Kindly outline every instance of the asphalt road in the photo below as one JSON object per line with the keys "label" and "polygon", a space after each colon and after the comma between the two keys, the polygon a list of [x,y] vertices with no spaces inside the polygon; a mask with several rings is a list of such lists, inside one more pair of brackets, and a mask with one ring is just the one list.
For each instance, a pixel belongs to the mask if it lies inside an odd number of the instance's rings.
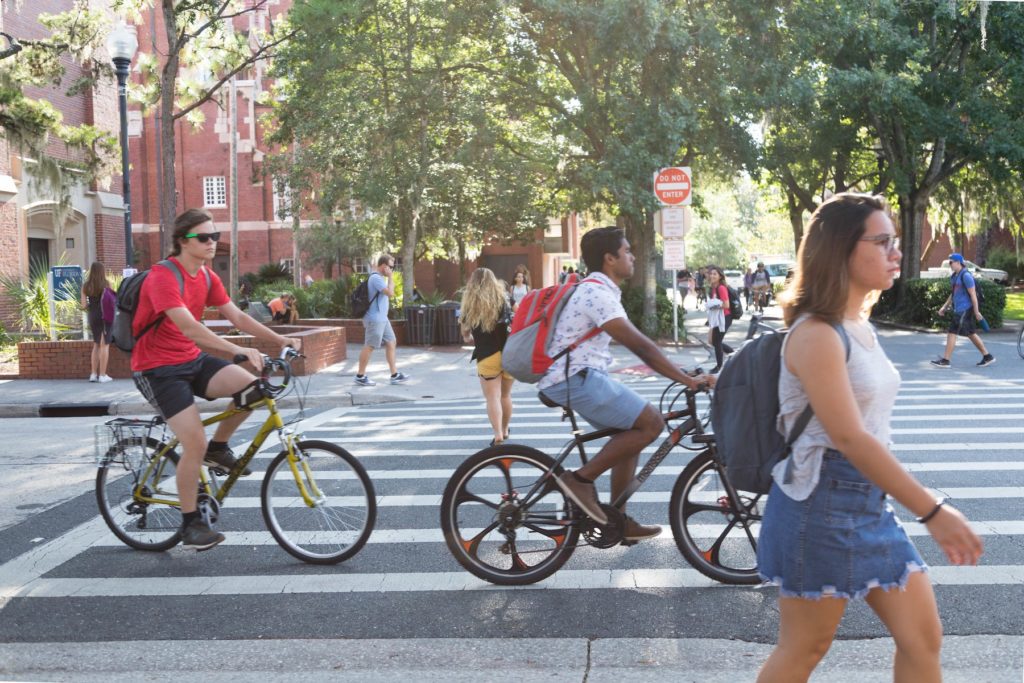
{"label": "asphalt road", "polygon": [[[245,533],[264,531],[258,508],[231,508],[231,499],[259,497],[259,481],[245,479],[233,491],[219,525],[229,542],[208,553],[141,553],[120,545],[97,515],[91,485],[92,418],[2,420],[5,442],[0,459],[6,491],[0,498],[0,644],[253,639],[378,639],[393,643],[414,639],[522,643],[527,639],[710,639],[762,645],[773,643],[778,622],[774,589],[718,586],[687,567],[667,528],[667,496],[689,453],[672,454],[646,484],[630,512],[642,522],[666,525],[661,538],[630,548],[580,548],[556,576],[529,588],[497,588],[471,577],[451,558],[438,529],[438,501],[452,469],[491,439],[480,399],[407,403],[319,411],[305,436],[335,441],[361,458],[375,483],[379,503],[375,534],[358,556],[334,568],[305,565],[278,548],[270,537]],[[975,369],[976,353],[960,345],[951,370],[934,369],[926,362],[942,349],[940,336],[882,330],[882,342],[904,378],[893,422],[897,456],[928,486],[951,497],[984,536],[986,551],[981,568],[951,568],[929,536],[908,525],[931,571],[946,633],[952,636],[1009,636],[1010,651],[991,680],[1020,680],[1020,637],[1024,635],[1024,440],[1024,366],[1009,335],[988,337],[996,365]],[[552,452],[566,440],[568,427],[523,390],[516,395],[512,440]],[[863,603],[853,603],[837,635],[844,642],[885,637],[885,630]],[[657,377],[621,376],[654,401],[665,384]],[[257,471],[270,460],[258,458]]]}

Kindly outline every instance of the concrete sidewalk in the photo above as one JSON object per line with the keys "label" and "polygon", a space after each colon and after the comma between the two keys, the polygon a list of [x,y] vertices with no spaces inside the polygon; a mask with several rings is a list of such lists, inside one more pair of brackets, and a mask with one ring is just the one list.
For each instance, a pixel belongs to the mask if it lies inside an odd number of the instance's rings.
{"label": "concrete sidewalk", "polygon": [[[375,351],[366,372],[378,385],[371,387],[356,386],[353,382],[362,345],[348,344],[347,359],[308,377],[298,378],[297,382],[306,395],[305,406],[328,408],[401,401],[479,397],[483,401],[474,363],[470,361],[472,346],[421,347],[398,347],[397,352],[397,367],[411,378],[405,385],[391,385],[383,351]],[[0,380],[0,417],[33,417],[43,415],[56,415],[55,411],[59,406],[63,415],[127,415],[153,413],[152,407],[141,397],[132,380],[122,379],[102,384],[79,380]],[[698,345],[676,349],[669,347],[664,350],[682,365],[690,366],[708,356]],[[613,343],[612,350],[615,360],[613,371],[627,369],[641,362],[627,350]],[[228,406],[229,398],[211,402],[197,401],[204,412],[219,411]],[[535,394],[534,385],[516,383],[514,393]],[[293,395],[285,398],[282,407],[298,407]],[[702,318],[685,321],[696,330],[704,323]]]}

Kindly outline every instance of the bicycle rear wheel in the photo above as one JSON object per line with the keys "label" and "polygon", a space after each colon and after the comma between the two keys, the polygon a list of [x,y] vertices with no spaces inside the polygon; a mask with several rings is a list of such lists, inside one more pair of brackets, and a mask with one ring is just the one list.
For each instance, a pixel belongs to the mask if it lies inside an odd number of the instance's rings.
{"label": "bicycle rear wheel", "polygon": [[[441,502],[441,527],[449,549],[457,561],[469,572],[482,579],[498,585],[523,585],[535,583],[552,575],[570,558],[576,546],[579,530],[572,520],[571,503],[551,479],[524,508],[522,499],[555,463],[550,457],[532,448],[511,444],[502,444],[476,453],[461,464],[448,482]],[[562,473],[562,467],[554,467],[554,477]]]}
{"label": "bicycle rear wheel", "polygon": [[724,475],[709,449],[697,455],[687,466],[677,480],[672,493],[669,512],[674,537],[681,553],[693,567],[706,576],[722,583],[742,585],[761,583],[757,570],[757,538],[762,512],[759,506],[761,495],[738,491],[739,500],[731,498],[723,482]]}
{"label": "bicycle rear wheel", "polygon": [[176,466],[180,456],[172,450],[158,456],[166,445],[152,438],[133,437],[116,442],[109,450],[98,468],[95,490],[100,513],[107,525],[122,542],[136,550],[161,551],[174,547],[180,541],[181,514],[177,502]]}
{"label": "bicycle rear wheel", "polygon": [[298,559],[315,564],[335,564],[351,558],[366,544],[375,524],[376,502],[373,484],[361,463],[343,448],[328,442],[311,440],[295,442],[294,446],[299,459],[296,465],[299,479],[312,500],[312,504],[307,503],[300,491],[286,451],[279,453],[270,464],[262,484],[261,501],[263,516],[268,529],[282,548]]}

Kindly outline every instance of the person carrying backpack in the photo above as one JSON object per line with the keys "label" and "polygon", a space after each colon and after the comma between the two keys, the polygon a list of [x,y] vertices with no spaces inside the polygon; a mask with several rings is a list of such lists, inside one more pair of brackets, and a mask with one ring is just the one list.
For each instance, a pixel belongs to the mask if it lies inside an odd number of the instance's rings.
{"label": "person carrying backpack", "polygon": [[724,342],[724,337],[733,321],[731,313],[729,293],[724,273],[720,267],[712,265],[708,267],[709,297],[706,304],[709,330],[709,343],[715,350],[716,364],[709,374],[716,374],[721,370],[724,360],[724,354],[733,352],[732,348]]}
{"label": "person carrying backpack", "polygon": [[951,368],[951,359],[958,335],[967,337],[975,346],[982,355],[981,360],[975,364],[979,367],[985,367],[995,362],[995,358],[988,351],[976,330],[977,322],[984,320],[981,313],[975,279],[965,268],[963,255],[954,252],[949,258],[952,273],[950,278],[951,294],[937,312],[942,316],[952,306],[953,318],[948,328],[945,351],[940,358],[930,361],[932,365],[941,368]]}
{"label": "person carrying backpack", "polygon": [[[620,283],[633,275],[634,257],[622,229],[611,226],[589,230],[581,240],[582,256],[589,273],[579,284],[559,315],[547,351],[552,358],[597,329],[601,331],[554,361],[537,384],[538,390],[552,402],[564,406],[568,404],[597,429],[616,428],[623,431],[611,437],[594,458],[574,472],[567,471],[555,481],[560,489],[589,516],[602,525],[609,520],[601,508],[594,480],[607,470],[612,469],[612,499],[622,492],[634,476],[639,453],[666,428],[660,412],[631,389],[608,377],[607,370],[613,360],[608,343],[613,339],[629,349],[651,368],[666,378],[694,389],[702,384],[713,385],[715,378],[706,376],[694,378],[685,374],[649,339],[630,322],[622,305]],[[658,536],[661,526],[646,526],[627,516],[624,531],[626,540],[641,540]]]}
{"label": "person carrying backpack", "polygon": [[397,370],[396,359],[396,337],[388,317],[390,297],[395,296],[393,275],[395,260],[390,254],[383,254],[378,259],[376,272],[372,273],[367,281],[367,293],[369,308],[362,318],[364,330],[364,346],[359,357],[355,384],[362,386],[375,386],[376,382],[370,379],[365,373],[372,351],[385,346],[385,357],[391,373],[390,384],[396,385],[405,383],[410,377]]}
{"label": "person carrying backpack", "polygon": [[[789,332],[783,344],[778,390],[780,404],[779,431],[787,435],[809,403],[814,415],[793,444],[791,455],[776,464],[758,541],[757,562],[762,579],[779,587],[779,642],[759,673],[758,683],[805,681],[828,650],[849,600],[865,599],[895,639],[894,680],[940,682],[941,624],[926,565],[885,500],[890,496],[915,514],[954,565],[977,564],[983,545],[960,512],[934,496],[905,469],[890,451],[891,417],[900,379],[867,319],[878,292],[891,287],[900,267],[898,241],[883,198],[843,192],[822,203],[812,216],[799,251],[797,272],[781,301]],[[833,326],[841,325],[849,340],[849,360],[842,335]]]}
{"label": "person carrying backpack", "polygon": [[89,381],[103,383],[113,381],[107,374],[109,354],[109,346],[112,340],[111,331],[116,305],[116,295],[111,288],[103,263],[94,262],[91,266],[86,280],[81,291],[81,302],[83,310],[87,311],[87,318],[93,341],[93,345],[90,359],[91,369]]}
{"label": "person carrying backpack", "polygon": [[[243,356],[258,373],[263,367],[263,356],[257,349],[241,347],[215,334],[199,321],[206,306],[215,306],[234,327],[276,346],[300,348],[302,341],[281,336],[244,313],[230,300],[219,277],[203,264],[214,258],[220,233],[215,230],[211,214],[202,209],[188,209],[176,218],[172,235],[173,249],[166,262],[154,265],[143,280],[131,325],[135,344],[131,351],[131,367],[136,387],[164,419],[181,444],[176,480],[182,515],[182,545],[202,552],[224,541],[224,535],[214,531],[197,510],[197,486],[201,465],[231,470],[237,461],[228,445],[230,437],[250,413],[242,412],[219,423],[209,445],[194,398],[195,394],[208,400],[240,394],[257,379],[249,370],[201,351],[200,347],[232,356]],[[252,474],[247,468],[242,475]]]}

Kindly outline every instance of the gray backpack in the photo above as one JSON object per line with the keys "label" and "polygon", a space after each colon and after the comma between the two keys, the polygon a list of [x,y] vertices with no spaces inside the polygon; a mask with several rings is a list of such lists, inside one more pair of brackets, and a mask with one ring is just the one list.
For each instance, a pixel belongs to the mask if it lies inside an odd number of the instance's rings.
{"label": "gray backpack", "polygon": [[[778,383],[782,359],[782,347],[786,332],[771,331],[746,342],[727,362],[718,377],[711,403],[711,419],[719,459],[725,466],[728,479],[737,490],[755,493],[768,493],[772,483],[771,471],[778,462],[789,456],[792,445],[805,429],[814,412],[809,404],[793,424],[787,439],[776,428],[779,411]],[[850,343],[843,325],[832,324],[843,341],[848,362],[850,353]]]}

